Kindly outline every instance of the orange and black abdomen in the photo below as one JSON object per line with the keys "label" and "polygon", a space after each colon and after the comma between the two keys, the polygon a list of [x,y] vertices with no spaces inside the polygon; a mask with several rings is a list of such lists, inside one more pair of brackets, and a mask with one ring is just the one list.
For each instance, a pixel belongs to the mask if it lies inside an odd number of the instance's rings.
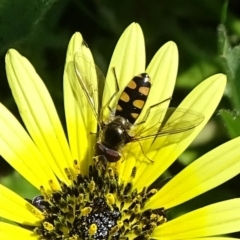
{"label": "orange and black abdomen", "polygon": [[150,79],[149,75],[147,73],[143,73],[139,75],[134,77],[129,83],[121,95],[119,100],[117,104],[115,116],[120,116],[126,119],[131,123],[133,124],[136,120],[140,114],[144,106],[148,96],[150,89],[151,86]]}

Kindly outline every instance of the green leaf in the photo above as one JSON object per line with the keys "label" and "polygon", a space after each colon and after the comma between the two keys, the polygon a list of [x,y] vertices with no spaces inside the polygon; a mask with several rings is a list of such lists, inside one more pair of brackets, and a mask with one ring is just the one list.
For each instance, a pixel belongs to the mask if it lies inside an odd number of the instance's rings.
{"label": "green leaf", "polygon": [[236,78],[239,73],[240,63],[239,65],[240,61],[240,46],[237,46],[229,50],[226,56],[226,60],[230,71],[234,79],[236,79]]}
{"label": "green leaf", "polygon": [[34,196],[39,195],[39,191],[35,188],[28,182],[17,172],[14,171],[13,173],[5,177],[1,178],[1,184],[2,184],[10,189],[21,196],[25,198],[32,199],[33,197]]}
{"label": "green leaf", "polygon": [[219,114],[222,119],[230,137],[233,138],[240,136],[240,112],[238,111],[233,112],[231,111],[225,110],[221,110],[220,109]]}
{"label": "green leaf", "polygon": [[225,57],[228,53],[229,49],[231,48],[230,44],[228,40],[228,36],[227,35],[225,26],[222,24],[221,23],[218,27],[218,45],[220,53],[220,55],[222,58],[226,58]]}
{"label": "green leaf", "polygon": [[225,0],[223,6],[221,14],[221,23],[225,24],[224,23],[226,22],[228,9],[229,1],[227,0]]}
{"label": "green leaf", "polygon": [[176,83],[178,87],[182,87],[186,88],[191,89],[193,88],[209,75],[215,74],[217,70],[216,65],[212,62],[208,61],[204,60],[206,61],[199,61],[195,63],[190,67],[189,66],[188,70],[179,75]]}
{"label": "green leaf", "polygon": [[229,100],[231,101],[234,108],[240,108],[240,46],[236,46],[232,48],[231,48],[226,31],[225,26],[221,24],[218,28],[218,38],[221,61],[228,78],[229,90]]}
{"label": "green leaf", "polygon": [[0,52],[13,45],[14,42],[22,40],[27,35],[30,33],[43,17],[44,15],[56,0],[35,0],[31,1],[27,0],[1,0],[0,5],[0,47],[1,45]]}

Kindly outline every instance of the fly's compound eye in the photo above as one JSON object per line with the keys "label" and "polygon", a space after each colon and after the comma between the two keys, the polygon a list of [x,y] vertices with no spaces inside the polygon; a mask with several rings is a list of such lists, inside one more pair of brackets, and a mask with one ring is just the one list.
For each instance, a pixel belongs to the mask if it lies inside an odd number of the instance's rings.
{"label": "fly's compound eye", "polygon": [[121,156],[118,151],[116,151],[112,149],[108,148],[101,143],[97,143],[96,146],[96,155],[99,156],[104,156],[105,159],[109,162],[118,162],[116,161],[120,160]]}

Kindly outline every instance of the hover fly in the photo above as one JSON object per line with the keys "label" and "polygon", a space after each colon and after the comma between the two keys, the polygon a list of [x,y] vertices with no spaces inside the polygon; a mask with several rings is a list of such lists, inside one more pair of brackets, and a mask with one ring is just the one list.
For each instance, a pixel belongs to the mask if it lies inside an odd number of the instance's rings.
{"label": "hover fly", "polygon": [[[204,117],[202,114],[191,110],[174,108],[161,109],[161,103],[154,104],[144,111],[145,104],[151,91],[151,77],[146,73],[141,73],[136,76],[130,77],[127,85],[120,93],[116,67],[112,69],[112,74],[114,75],[116,91],[109,98],[106,104],[98,107],[101,96],[102,97],[104,78],[96,66],[95,66],[88,60],[83,57],[80,53],[76,53],[73,65],[75,78],[70,78],[70,84],[75,94],[79,94],[76,91],[76,83],[74,82],[76,78],[80,87],[84,93],[86,99],[91,108],[94,115],[98,123],[98,131],[97,142],[95,148],[95,156],[101,156],[109,162],[118,162],[122,156],[122,149],[127,146],[135,142],[139,144],[145,157],[151,161],[147,156],[147,151],[151,151],[159,148],[159,144],[155,144],[160,137],[165,136],[174,136],[168,137],[167,144],[175,143],[189,136],[193,129],[203,121]],[[137,121],[141,114],[143,115],[140,121]],[[107,118],[105,112],[108,111]],[[165,100],[169,102],[170,98]],[[80,107],[80,101],[78,99]]]}

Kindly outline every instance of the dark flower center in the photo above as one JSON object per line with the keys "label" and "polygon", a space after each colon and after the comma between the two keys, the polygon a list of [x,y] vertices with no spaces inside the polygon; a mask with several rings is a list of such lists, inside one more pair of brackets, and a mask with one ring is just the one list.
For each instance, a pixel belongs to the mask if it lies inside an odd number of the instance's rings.
{"label": "dark flower center", "polygon": [[61,182],[62,191],[57,192],[53,192],[51,196],[46,195],[35,197],[31,203],[44,213],[45,218],[38,227],[34,228],[34,232],[40,235],[40,240],[88,240],[92,239],[103,240],[126,240],[131,239],[140,240],[149,239],[155,228],[166,221],[166,215],[163,208],[153,210],[144,208],[145,204],[157,191],[157,189],[146,187],[140,192],[133,188],[132,180],[134,179],[137,169],[136,167],[133,168],[130,182],[119,184],[118,176],[110,165],[105,168],[102,168],[98,166],[90,166],[88,178],[80,174],[72,181],[72,185],[68,186],[65,183]]}
{"label": "dark flower center", "polygon": [[[120,219],[121,215],[120,211],[119,210],[116,206],[112,209],[108,206],[104,198],[100,197],[96,197],[87,207],[89,207],[92,209],[90,213],[86,216],[83,216],[78,219],[75,220],[73,224],[73,228],[71,232],[71,235],[76,235],[81,236],[82,239],[88,239],[89,235],[89,227],[93,223],[97,225],[97,230],[95,234],[95,238],[100,240],[105,239],[107,239],[109,231],[116,225],[118,219]],[[116,233],[115,236],[116,237],[120,234]]]}

